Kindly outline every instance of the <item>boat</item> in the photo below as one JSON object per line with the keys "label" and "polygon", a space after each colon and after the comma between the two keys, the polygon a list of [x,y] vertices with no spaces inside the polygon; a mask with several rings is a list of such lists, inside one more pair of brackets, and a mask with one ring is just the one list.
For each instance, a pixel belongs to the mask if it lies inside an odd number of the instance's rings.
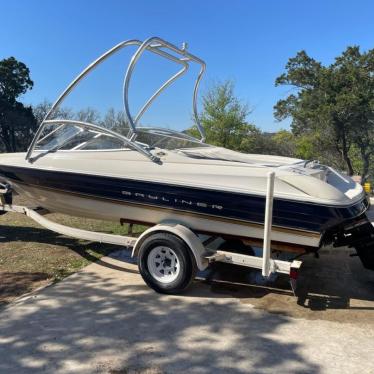
{"label": "boat", "polygon": [[[0,176],[9,190],[27,196],[38,206],[50,212],[57,212],[76,216],[121,222],[137,223],[150,226],[170,222],[178,223],[199,234],[220,237],[232,245],[234,239],[250,248],[261,244],[264,238],[264,227],[267,183],[269,172],[275,174],[271,237],[273,250],[298,254],[316,252],[325,245],[354,247],[366,268],[374,270],[374,230],[367,213],[370,203],[362,187],[346,175],[316,161],[266,155],[244,154],[205,143],[205,132],[199,121],[197,106],[198,89],[205,69],[205,62],[189,52],[186,44],[178,47],[158,37],[153,37],[144,41],[128,40],[118,44],[102,55],[79,74],[55,102],[37,131],[26,153],[0,154]],[[127,118],[122,128],[105,128],[99,124],[63,118],[53,118],[53,115],[73,89],[98,65],[121,49],[135,45],[136,49],[127,68],[123,84],[124,113]],[[140,126],[140,121],[143,115],[160,94],[187,71],[191,64],[197,64],[200,69],[194,86],[192,106],[199,138],[170,129]],[[161,85],[135,116],[131,113],[128,99],[130,82],[136,64],[144,53],[154,54],[180,65],[180,70]]]}

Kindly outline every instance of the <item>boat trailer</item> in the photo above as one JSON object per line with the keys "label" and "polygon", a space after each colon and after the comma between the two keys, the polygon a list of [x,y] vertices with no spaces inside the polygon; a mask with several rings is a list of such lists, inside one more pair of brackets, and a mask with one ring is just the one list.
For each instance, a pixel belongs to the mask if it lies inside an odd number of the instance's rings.
{"label": "boat trailer", "polygon": [[[60,224],[46,218],[45,216],[49,211],[40,207],[29,207],[12,204],[12,195],[11,186],[0,183],[0,215],[9,212],[20,213],[29,217],[42,226],[57,233],[79,239],[122,246],[132,250],[132,257],[137,256],[140,274],[149,286],[158,292],[172,294],[185,290],[195,277],[197,270],[204,271],[212,262],[222,262],[250,268],[261,269],[263,277],[267,278],[274,273],[280,273],[289,275],[292,289],[295,293],[299,270],[302,264],[300,260],[287,261],[271,258],[271,243],[274,185],[275,173],[271,171],[268,175],[265,211],[264,233],[262,257],[218,249],[212,249],[209,245],[211,241],[194,232],[187,227],[177,222],[162,222],[147,229],[138,237],[127,236],[88,231]],[[172,275],[172,268],[178,269],[183,268],[186,274],[184,282],[177,282]],[[148,248],[150,244],[155,242],[159,244],[152,266]],[[183,247],[188,249],[187,257],[183,259]],[[191,266],[185,265],[188,256],[191,260]],[[157,262],[163,264],[163,270],[157,267]],[[177,255],[182,252],[182,256]],[[170,274],[166,273],[170,270]]]}

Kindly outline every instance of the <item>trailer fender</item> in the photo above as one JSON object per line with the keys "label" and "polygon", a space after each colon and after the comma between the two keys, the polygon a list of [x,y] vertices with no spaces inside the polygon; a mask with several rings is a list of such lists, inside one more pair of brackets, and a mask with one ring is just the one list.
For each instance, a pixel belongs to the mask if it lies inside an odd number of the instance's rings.
{"label": "trailer fender", "polygon": [[205,249],[201,241],[196,234],[195,234],[188,228],[180,224],[172,223],[164,223],[152,227],[143,232],[138,239],[133,248],[132,253],[132,257],[137,255],[141,245],[146,238],[155,233],[160,232],[167,232],[173,234],[178,237],[182,239],[190,249],[196,261],[196,264],[199,270],[203,270],[206,269],[209,263],[204,257]]}

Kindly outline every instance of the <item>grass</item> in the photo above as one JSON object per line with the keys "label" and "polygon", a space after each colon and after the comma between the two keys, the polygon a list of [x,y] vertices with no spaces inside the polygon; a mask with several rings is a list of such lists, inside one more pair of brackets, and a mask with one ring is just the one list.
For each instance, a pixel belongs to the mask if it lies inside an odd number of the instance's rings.
{"label": "grass", "polygon": [[[8,213],[0,216],[0,305],[11,301],[15,298],[34,289],[49,283],[58,281],[75,272],[115,250],[120,247],[107,244],[91,242],[69,238],[43,228],[27,217],[16,213]],[[73,217],[60,214],[49,214],[48,218],[62,224],[83,229],[123,235],[128,234],[128,225],[122,225],[111,222]],[[21,197],[16,197],[14,204],[27,204],[26,200]],[[140,226],[134,225],[133,232],[141,232],[144,228]]]}

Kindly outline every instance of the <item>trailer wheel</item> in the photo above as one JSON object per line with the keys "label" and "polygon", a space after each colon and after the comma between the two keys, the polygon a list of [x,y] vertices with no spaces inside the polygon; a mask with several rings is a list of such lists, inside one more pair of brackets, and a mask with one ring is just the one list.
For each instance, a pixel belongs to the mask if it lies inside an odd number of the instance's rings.
{"label": "trailer wheel", "polygon": [[172,234],[162,232],[154,234],[146,238],[139,248],[138,259],[138,265],[140,273],[147,285],[159,293],[172,294],[180,293],[186,289],[194,279],[197,269],[195,260],[191,254],[190,249],[182,239]]}

